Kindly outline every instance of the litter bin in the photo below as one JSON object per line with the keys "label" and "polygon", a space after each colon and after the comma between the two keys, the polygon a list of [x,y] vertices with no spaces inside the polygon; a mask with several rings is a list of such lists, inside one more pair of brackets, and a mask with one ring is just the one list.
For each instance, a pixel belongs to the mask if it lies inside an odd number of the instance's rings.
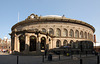
{"label": "litter bin", "polygon": [[67,56],[70,56],[69,53],[66,53]]}
{"label": "litter bin", "polygon": [[48,57],[48,61],[52,61],[52,54],[49,54]]}

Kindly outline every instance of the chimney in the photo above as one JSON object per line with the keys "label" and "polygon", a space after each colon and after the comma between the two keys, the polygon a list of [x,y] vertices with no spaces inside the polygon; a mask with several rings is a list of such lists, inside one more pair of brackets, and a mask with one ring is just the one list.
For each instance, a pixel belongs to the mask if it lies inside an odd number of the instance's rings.
{"label": "chimney", "polygon": [[96,35],[94,33],[94,43],[96,43]]}

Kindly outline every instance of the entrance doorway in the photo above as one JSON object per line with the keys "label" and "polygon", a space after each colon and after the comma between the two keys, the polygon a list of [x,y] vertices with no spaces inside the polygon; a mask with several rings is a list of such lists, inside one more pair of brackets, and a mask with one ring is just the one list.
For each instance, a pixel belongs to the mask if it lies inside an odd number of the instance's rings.
{"label": "entrance doorway", "polygon": [[20,52],[23,52],[25,49],[25,37],[23,35],[19,37],[20,45]]}
{"label": "entrance doorway", "polygon": [[34,36],[30,36],[30,51],[36,51],[36,37]]}
{"label": "entrance doorway", "polygon": [[46,39],[47,38],[43,37],[41,39],[41,50],[45,50],[46,43]]}

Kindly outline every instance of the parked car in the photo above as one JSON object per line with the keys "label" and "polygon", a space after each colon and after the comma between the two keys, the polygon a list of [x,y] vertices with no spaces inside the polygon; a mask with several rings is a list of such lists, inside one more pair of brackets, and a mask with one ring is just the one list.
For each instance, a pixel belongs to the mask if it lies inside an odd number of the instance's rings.
{"label": "parked car", "polygon": [[2,52],[4,52],[4,53],[8,51],[7,49],[3,49]]}
{"label": "parked car", "polygon": [[60,46],[62,47],[51,49],[50,52],[51,52],[58,55],[61,54],[66,55],[70,55],[71,49],[70,51],[70,46]]}

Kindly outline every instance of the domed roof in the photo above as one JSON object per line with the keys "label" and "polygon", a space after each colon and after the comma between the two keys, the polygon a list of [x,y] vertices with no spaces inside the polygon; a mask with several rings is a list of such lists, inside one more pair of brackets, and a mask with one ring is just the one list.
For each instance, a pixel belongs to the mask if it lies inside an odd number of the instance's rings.
{"label": "domed roof", "polygon": [[57,17],[55,18],[59,17],[58,18],[63,16],[55,15],[47,15],[45,16],[41,16],[44,17]]}
{"label": "domed roof", "polygon": [[20,22],[19,22],[12,27],[12,30],[19,25],[21,25],[25,23],[25,24],[31,22],[41,22],[39,21],[44,22],[50,22],[48,21],[52,22],[50,21],[57,22],[55,21],[60,22],[64,22],[71,23],[80,24],[88,27],[92,29],[93,31],[94,32],[95,32],[95,28],[91,25],[85,22],[78,20],[67,18],[63,15],[63,16],[56,15],[52,15],[40,16],[33,14],[29,15],[31,16],[27,16],[29,17],[24,20]]}
{"label": "domed roof", "polygon": [[45,16],[41,16],[42,19],[46,19],[44,18],[49,19],[50,18],[51,19],[55,19],[53,18],[58,19],[67,18],[63,15],[64,16],[56,15],[47,15]]}

